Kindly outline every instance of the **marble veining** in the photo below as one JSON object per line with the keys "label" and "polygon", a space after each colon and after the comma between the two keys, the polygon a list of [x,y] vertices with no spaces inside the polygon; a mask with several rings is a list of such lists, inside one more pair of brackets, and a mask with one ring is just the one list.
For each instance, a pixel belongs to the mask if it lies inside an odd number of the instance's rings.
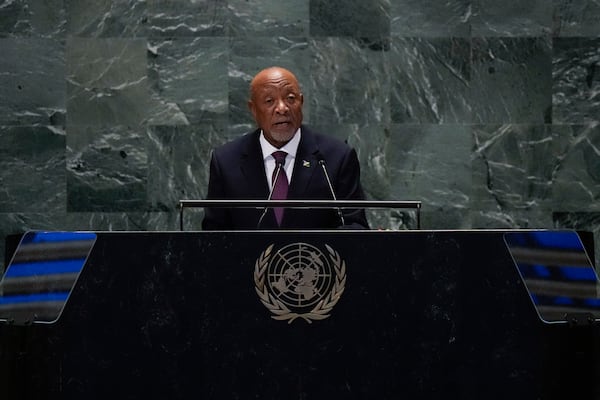
{"label": "marble veining", "polygon": [[[295,71],[305,96],[304,121],[314,128],[349,142],[359,154],[364,189],[370,200],[423,200],[422,227],[429,229],[511,228],[574,228],[598,232],[600,87],[600,7],[596,0],[534,0],[530,1],[450,0],[440,2],[409,0],[268,0],[257,2],[242,0],[9,0],[0,3],[0,236],[29,229],[178,230],[177,200],[184,198],[200,198],[205,194],[211,148],[255,128],[247,105],[249,81],[262,68],[277,64]],[[414,228],[415,214],[395,211],[369,213],[373,227]],[[185,229],[199,229],[203,212],[190,209],[184,221]]]}

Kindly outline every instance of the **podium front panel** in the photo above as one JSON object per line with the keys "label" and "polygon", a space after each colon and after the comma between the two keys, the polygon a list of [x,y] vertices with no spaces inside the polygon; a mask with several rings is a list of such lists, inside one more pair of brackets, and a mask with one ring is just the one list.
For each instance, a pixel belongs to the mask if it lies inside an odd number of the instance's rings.
{"label": "podium front panel", "polygon": [[59,319],[54,324],[0,325],[0,388],[12,399],[57,398],[65,399],[126,398],[214,399],[233,398],[361,399],[365,398],[536,399],[561,398],[575,390],[585,399],[597,394],[597,329],[595,324],[549,324],[540,319],[501,231],[418,231],[392,232],[331,231],[325,232],[97,232],[93,247]]}

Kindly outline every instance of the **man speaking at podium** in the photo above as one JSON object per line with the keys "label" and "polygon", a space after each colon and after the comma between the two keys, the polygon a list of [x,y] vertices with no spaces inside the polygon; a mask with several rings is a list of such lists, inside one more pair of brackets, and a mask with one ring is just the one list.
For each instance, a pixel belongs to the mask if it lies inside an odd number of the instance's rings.
{"label": "man speaking at podium", "polygon": [[[360,182],[360,167],[355,150],[339,140],[314,132],[302,124],[303,95],[295,75],[284,68],[270,67],[259,72],[251,81],[248,105],[259,128],[216,149],[212,153],[207,199],[252,200],[334,200],[364,200],[364,195]],[[333,229],[342,228],[369,229],[364,210],[330,209],[304,209],[275,207],[262,209],[248,208],[206,208],[202,228],[206,230],[302,229]]]}

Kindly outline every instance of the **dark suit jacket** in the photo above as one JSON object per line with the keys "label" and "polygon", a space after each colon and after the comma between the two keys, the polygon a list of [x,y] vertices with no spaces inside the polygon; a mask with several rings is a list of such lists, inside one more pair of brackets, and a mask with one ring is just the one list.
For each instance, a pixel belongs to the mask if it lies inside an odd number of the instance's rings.
{"label": "dark suit jacket", "polygon": [[[360,169],[356,152],[344,143],[336,139],[313,132],[308,127],[302,126],[302,132],[288,193],[288,199],[298,199],[329,200],[333,199],[322,168],[319,164],[319,158],[324,160],[338,200],[363,200],[364,195],[360,182]],[[270,194],[259,140],[260,130],[256,130],[216,149],[212,153],[207,199],[241,199],[266,200]],[[301,229],[334,229],[340,227],[341,223],[337,211],[326,209],[286,209],[284,215],[281,227],[277,226],[273,212],[270,208],[258,227],[258,223],[263,210],[250,208],[227,209],[221,208],[206,208],[202,226],[203,230]],[[364,210],[343,210],[346,227],[368,228]]]}

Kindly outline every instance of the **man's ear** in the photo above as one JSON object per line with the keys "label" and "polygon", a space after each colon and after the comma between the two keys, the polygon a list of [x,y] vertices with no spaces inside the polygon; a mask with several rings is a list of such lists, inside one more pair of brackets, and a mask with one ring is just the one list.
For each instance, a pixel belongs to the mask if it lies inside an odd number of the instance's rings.
{"label": "man's ear", "polygon": [[248,100],[247,104],[248,106],[248,108],[251,112],[254,118],[256,119],[256,112],[255,105],[252,100]]}

